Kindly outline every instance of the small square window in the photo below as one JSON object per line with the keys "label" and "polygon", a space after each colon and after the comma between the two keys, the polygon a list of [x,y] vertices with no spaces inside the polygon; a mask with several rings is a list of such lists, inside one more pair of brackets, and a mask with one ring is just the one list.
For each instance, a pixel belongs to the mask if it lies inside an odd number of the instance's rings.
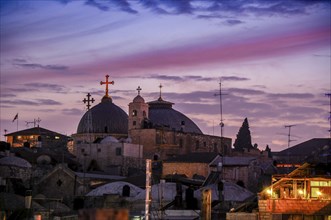
{"label": "small square window", "polygon": [[100,147],[97,151],[97,152],[101,152],[101,151]]}
{"label": "small square window", "polygon": [[84,153],[85,151],[85,149],[81,149],[81,152]]}
{"label": "small square window", "polygon": [[116,148],[116,156],[121,156],[121,148]]}

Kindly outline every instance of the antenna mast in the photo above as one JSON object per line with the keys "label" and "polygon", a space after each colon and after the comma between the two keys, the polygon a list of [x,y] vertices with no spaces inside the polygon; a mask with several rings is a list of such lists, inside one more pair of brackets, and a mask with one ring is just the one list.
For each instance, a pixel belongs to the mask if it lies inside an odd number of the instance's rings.
{"label": "antenna mast", "polygon": [[[294,141],[296,140],[292,140],[291,137],[291,128],[297,125],[286,125],[283,127],[288,128],[288,147],[287,149],[291,148],[290,147],[290,142]],[[290,157],[290,153],[288,149],[287,152],[287,162],[288,164],[287,169],[287,173],[289,173]]]}
{"label": "antenna mast", "polygon": [[39,118],[32,120],[34,121],[25,121],[26,125],[26,127],[29,127],[29,124],[34,124],[34,127],[39,127],[39,125],[41,121],[42,120],[38,117]]}
{"label": "antenna mast", "polygon": [[223,138],[223,129],[224,125],[223,118],[223,113],[222,100],[222,96],[224,95],[228,95],[223,93],[222,92],[222,86],[221,79],[220,77],[219,88],[219,93],[214,94],[214,96],[219,96],[220,104],[220,124],[219,124],[221,128],[221,138]]}
{"label": "antenna mast", "polygon": [[292,140],[291,137],[291,127],[295,126],[297,125],[285,125],[285,128],[288,128],[288,149],[290,146],[290,142],[291,142],[296,140]]}
{"label": "antenna mast", "polygon": [[330,107],[328,121],[329,119],[329,125],[330,123],[329,127],[329,130],[328,131],[330,135],[330,140],[331,138],[331,93],[327,93],[324,95],[329,97],[329,105]]}

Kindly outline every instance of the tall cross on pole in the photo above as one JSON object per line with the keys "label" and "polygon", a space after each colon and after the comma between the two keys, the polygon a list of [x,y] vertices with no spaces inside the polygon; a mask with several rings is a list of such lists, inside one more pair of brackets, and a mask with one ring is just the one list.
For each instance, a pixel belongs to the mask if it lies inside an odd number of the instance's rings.
{"label": "tall cross on pole", "polygon": [[91,95],[89,92],[86,96],[87,96],[87,100],[85,97],[82,101],[86,104],[87,108],[87,110],[89,110],[91,106],[90,102],[91,103],[93,103],[95,101],[94,98],[90,99]]}
{"label": "tall cross on pole", "polygon": [[136,90],[138,91],[138,95],[140,95],[140,91],[143,89],[139,86],[138,87]]}
{"label": "tall cross on pole", "polygon": [[328,96],[330,100],[329,101],[330,108],[329,113],[329,117],[328,117],[330,125],[329,129],[330,137],[331,140],[331,93],[326,93],[325,96]]}
{"label": "tall cross on pole", "polygon": [[101,81],[100,80],[100,85],[101,85],[105,84],[106,86],[105,97],[109,97],[108,93],[109,89],[108,91],[108,85],[110,84],[114,85],[114,81],[110,81],[108,80],[109,76],[109,75],[104,76],[106,77],[106,81],[105,82]]}

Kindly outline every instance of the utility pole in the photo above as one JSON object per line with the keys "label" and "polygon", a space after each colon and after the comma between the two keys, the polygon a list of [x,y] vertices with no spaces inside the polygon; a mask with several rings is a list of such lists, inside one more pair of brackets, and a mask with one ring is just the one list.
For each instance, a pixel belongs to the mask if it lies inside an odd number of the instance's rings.
{"label": "utility pole", "polygon": [[145,204],[145,220],[150,220],[150,213],[151,195],[151,183],[152,167],[152,163],[150,159],[146,159],[146,187]]}

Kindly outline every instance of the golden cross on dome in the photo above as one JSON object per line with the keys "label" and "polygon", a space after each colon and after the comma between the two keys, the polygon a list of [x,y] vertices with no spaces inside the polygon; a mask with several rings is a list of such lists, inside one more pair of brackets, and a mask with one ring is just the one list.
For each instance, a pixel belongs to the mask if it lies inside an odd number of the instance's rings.
{"label": "golden cross on dome", "polygon": [[87,103],[87,105],[86,105],[88,110],[89,110],[91,106],[90,102],[93,103],[95,101],[94,98],[90,99],[91,95],[89,92],[86,96],[87,96],[87,100],[85,97],[83,100],[84,103]]}
{"label": "golden cross on dome", "polygon": [[140,91],[142,90],[140,86],[137,87],[139,88],[135,89],[138,91],[138,95],[140,95]]}
{"label": "golden cross on dome", "polygon": [[104,76],[106,77],[106,81],[105,82],[101,81],[100,84],[101,85],[105,84],[106,86],[105,96],[108,97],[109,97],[108,92],[108,85],[110,84],[114,85],[114,81],[108,81],[109,75]]}

